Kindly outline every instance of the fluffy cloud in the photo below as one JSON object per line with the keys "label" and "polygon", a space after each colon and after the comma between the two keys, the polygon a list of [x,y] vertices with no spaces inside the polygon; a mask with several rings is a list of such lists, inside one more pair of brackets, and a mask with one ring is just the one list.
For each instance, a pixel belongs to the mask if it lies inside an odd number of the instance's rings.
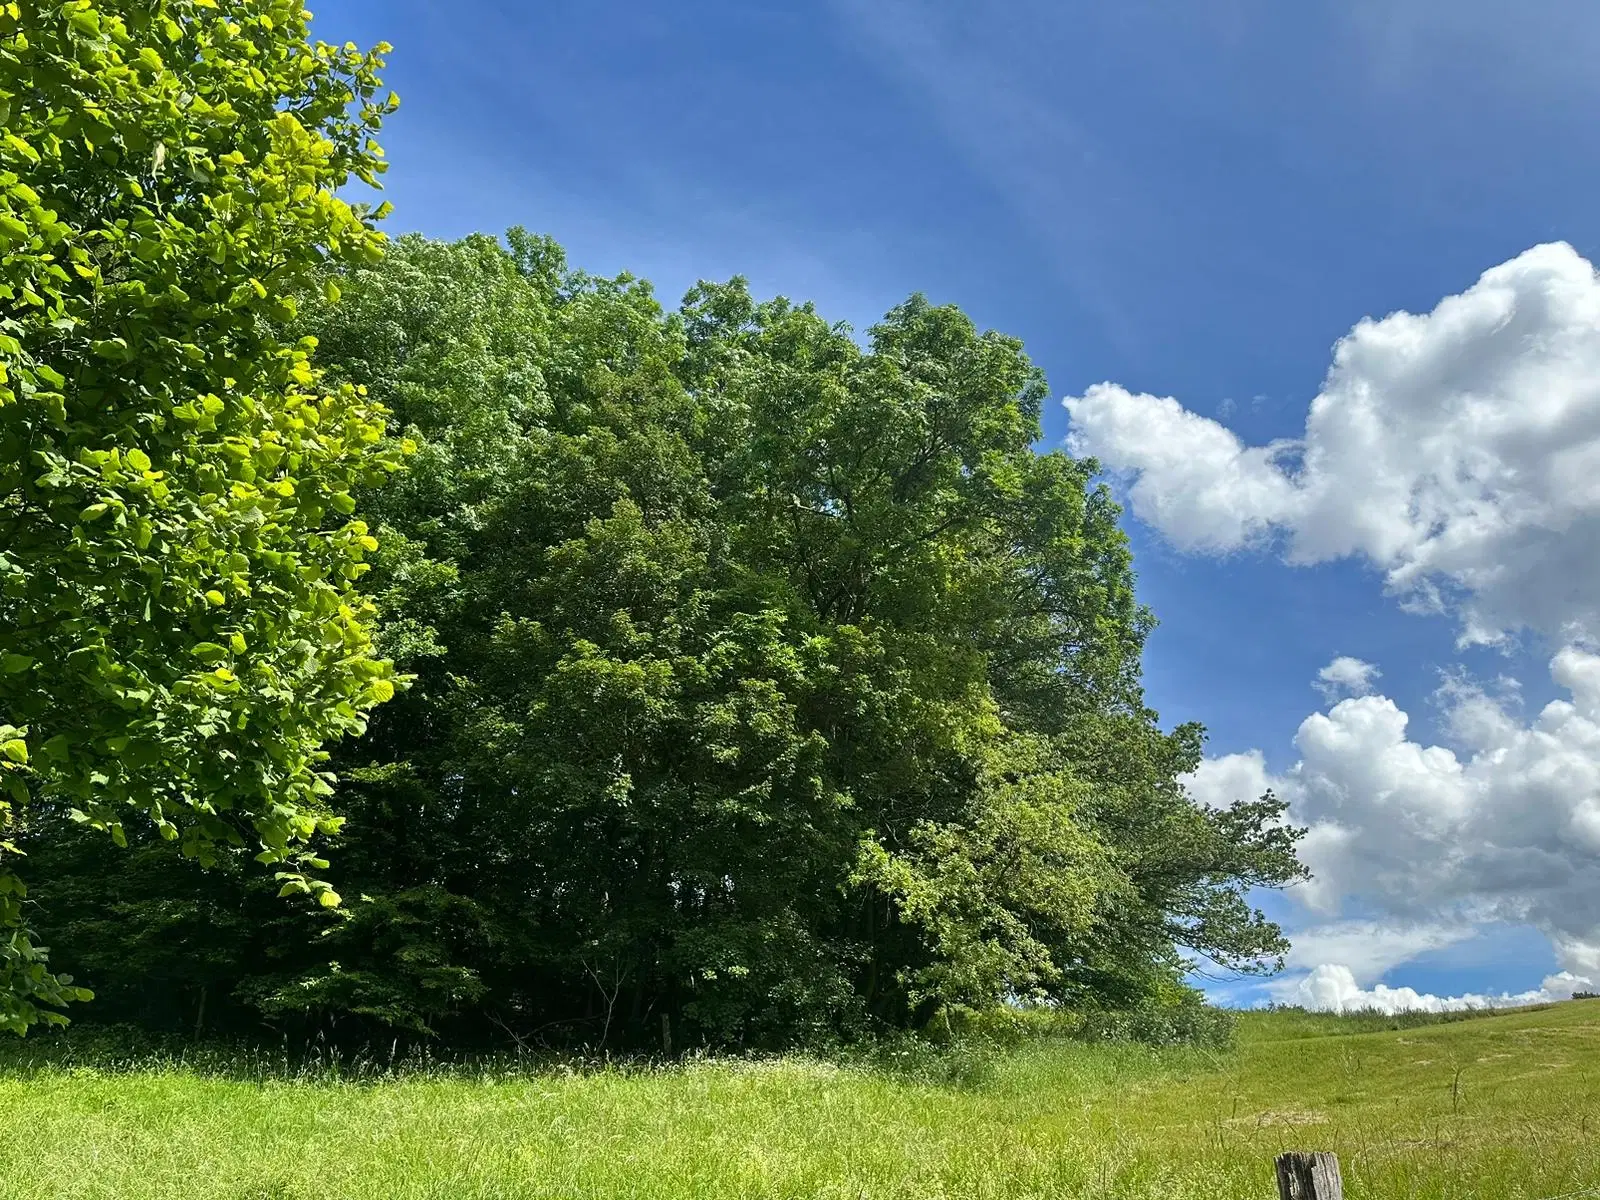
{"label": "fluffy cloud", "polygon": [[[1556,997],[1600,974],[1600,328],[1600,277],[1569,245],[1540,245],[1486,272],[1471,287],[1421,314],[1402,312],[1360,322],[1339,343],[1299,439],[1251,447],[1223,425],[1166,399],[1103,383],[1067,400],[1070,447],[1122,477],[1132,511],[1183,550],[1216,554],[1268,548],[1296,565],[1356,556],[1383,570],[1390,592],[1414,610],[1452,613],[1464,644],[1492,644],[1527,629],[1563,647],[1550,662],[1551,679],[1568,694],[1528,719],[1518,711],[1515,680],[1493,692],[1457,676],[1438,695],[1452,749],[1411,739],[1407,712],[1376,690],[1377,667],[1347,656],[1331,661],[1314,681],[1328,704],[1299,725],[1294,766],[1274,776],[1259,750],[1207,760],[1186,783],[1199,803],[1215,806],[1271,789],[1290,802],[1290,819],[1309,828],[1301,853],[1316,876],[1294,895],[1326,923],[1303,933],[1277,995],[1316,1007],[1458,1007]],[[1548,936],[1564,971],[1535,991],[1512,997],[1435,997],[1376,983],[1386,970],[1492,920],[1534,925]],[[1365,925],[1339,919],[1349,911],[1380,918]]]}
{"label": "fluffy cloud", "polygon": [[1296,892],[1302,904],[1330,919],[1350,909],[1383,916],[1371,929],[1338,922],[1302,935],[1283,990],[1316,1007],[1489,1004],[1487,997],[1438,998],[1369,984],[1386,969],[1483,920],[1529,923],[1546,932],[1570,980],[1600,978],[1600,655],[1592,650],[1600,639],[1600,278],[1569,245],[1542,245],[1484,273],[1474,285],[1422,315],[1403,312],[1359,323],[1340,343],[1300,439],[1252,448],[1220,423],[1187,410],[1174,399],[1141,395],[1107,382],[1068,400],[1071,447],[1124,477],[1132,511],[1182,549],[1213,554],[1272,547],[1293,564],[1359,556],[1384,570],[1389,589],[1413,609],[1453,612],[1465,643],[1493,643],[1522,628],[1566,644],[1550,663],[1552,679],[1569,694],[1526,721],[1505,698],[1458,678],[1439,693],[1454,749],[1411,740],[1406,712],[1373,688],[1380,672],[1358,659],[1338,657],[1316,679],[1330,707],[1300,724],[1295,766],[1275,777],[1258,751],[1208,760],[1187,782],[1198,802],[1216,806],[1272,788],[1290,802],[1291,819],[1310,828],[1302,852],[1316,878]]}
{"label": "fluffy cloud", "polygon": [[[1303,934],[1291,965],[1323,972],[1318,988],[1329,988],[1334,968],[1351,971],[1352,986],[1486,921],[1529,923],[1548,935],[1563,968],[1579,979],[1600,978],[1600,654],[1567,646],[1550,661],[1551,677],[1571,698],[1552,701],[1530,721],[1470,682],[1455,679],[1440,692],[1448,723],[1463,752],[1410,740],[1407,714],[1382,694],[1346,698],[1304,719],[1295,738],[1299,760],[1281,776],[1270,773],[1259,751],[1207,760],[1185,783],[1199,802],[1215,806],[1273,789],[1290,803],[1290,820],[1310,828],[1301,851],[1315,878],[1291,893],[1307,909],[1333,918],[1352,905],[1385,914],[1383,925],[1337,924]],[[1399,1003],[1393,991],[1381,1003]]]}
{"label": "fluffy cloud", "polygon": [[1322,969],[1329,964],[1338,964],[1339,969],[1350,972],[1353,981],[1365,984],[1376,981],[1389,971],[1427,952],[1441,950],[1471,938],[1477,932],[1473,925],[1461,921],[1447,923],[1429,922],[1424,923],[1369,920],[1350,920],[1297,931],[1285,965],[1291,971]]}
{"label": "fluffy cloud", "polygon": [[1114,384],[1100,384],[1064,402],[1073,422],[1068,444],[1075,454],[1097,457],[1107,469],[1131,475],[1129,495],[1135,513],[1185,550],[1213,552],[1236,550],[1261,541],[1299,505],[1299,495],[1281,460],[1297,448],[1290,442],[1259,448],[1247,447],[1221,423],[1185,410],[1176,399],[1132,394]]}
{"label": "fluffy cloud", "polygon": [[1489,995],[1470,994],[1448,997],[1419,993],[1409,987],[1394,988],[1379,984],[1369,989],[1361,988],[1349,967],[1324,963],[1303,977],[1277,981],[1270,989],[1273,1001],[1317,1011],[1343,1012],[1361,1010],[1376,1010],[1388,1013],[1418,1010],[1433,1012],[1519,1006],[1568,999],[1577,991],[1591,987],[1590,981],[1564,972],[1545,978],[1540,988],[1514,994],[1505,993]]}
{"label": "fluffy cloud", "polygon": [[1185,777],[1184,782],[1189,795],[1202,806],[1210,808],[1224,808],[1238,800],[1257,798],[1275,784],[1260,750],[1203,759],[1194,773]]}
{"label": "fluffy cloud", "polygon": [[1072,422],[1069,445],[1126,478],[1132,511],[1183,549],[1218,553],[1278,543],[1291,563],[1314,563],[1346,556],[1363,556],[1385,571],[1390,588],[1415,608],[1458,611],[1464,642],[1495,642],[1513,629],[1528,628],[1569,639],[1578,631],[1600,631],[1600,284],[1591,265],[1565,243],[1538,246],[1484,273],[1473,286],[1422,315],[1403,312],[1360,323],[1338,343],[1324,386],[1311,405],[1302,440],[1250,448],[1222,424],[1184,409],[1175,399],[1138,394],[1108,382],[1064,401]]}
{"label": "fluffy cloud", "polygon": [[1339,656],[1319,671],[1316,687],[1331,701],[1343,694],[1364,695],[1370,692],[1374,681],[1381,675],[1381,671],[1374,665],[1349,656]]}

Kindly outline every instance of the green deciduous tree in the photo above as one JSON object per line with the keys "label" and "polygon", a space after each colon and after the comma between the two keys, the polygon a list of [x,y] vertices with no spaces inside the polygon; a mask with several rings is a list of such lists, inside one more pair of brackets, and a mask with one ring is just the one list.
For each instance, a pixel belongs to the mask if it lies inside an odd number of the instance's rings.
{"label": "green deciduous tree", "polygon": [[[372,653],[368,601],[353,588],[376,545],[352,498],[396,466],[400,447],[379,445],[384,413],[351,381],[325,387],[310,360],[311,343],[280,335],[301,293],[328,262],[372,262],[382,253],[373,212],[336,194],[351,177],[372,182],[384,166],[371,137],[394,101],[378,98],[380,57],[308,42],[308,15],[299,0],[23,0],[0,4],[0,714],[10,814],[25,833],[65,813],[124,842],[127,827],[150,827],[204,865],[226,848],[251,847],[282,872],[284,889],[338,903],[307,843],[336,829],[324,742],[363,730],[368,710],[394,693],[391,667]],[[0,1025],[21,1031],[77,991],[49,975],[26,931],[11,844],[0,849]]]}
{"label": "green deciduous tree", "polygon": [[[486,1020],[521,1033],[552,1029],[587,1041],[656,1042],[665,1026],[689,1041],[773,1043],[884,1024],[902,1026],[1023,996],[1112,1007],[1171,992],[1189,950],[1245,968],[1273,961],[1285,943],[1245,897],[1302,873],[1273,800],[1210,813],[1191,803],[1177,780],[1198,761],[1200,730],[1162,731],[1139,691],[1139,656],[1153,617],[1136,603],[1130,553],[1094,464],[1034,451],[1044,384],[1014,339],[978,331],[961,312],[916,298],[887,315],[864,346],[806,306],[755,302],[741,283],[699,286],[678,313],[664,313],[644,285],[568,272],[555,245],[514,232],[506,250],[481,237],[451,247],[407,238],[388,261],[343,277],[348,303],[306,314],[331,363],[371,385],[422,449],[411,477],[373,500],[391,550],[374,576],[392,649],[420,679],[349,751],[352,887],[388,900],[350,918],[418,936],[421,962],[458,965],[473,984],[427,1008],[426,1021]],[[445,907],[456,932],[421,943],[421,912]]]}
{"label": "green deciduous tree", "polygon": [[[339,304],[308,300],[292,330],[317,336],[321,359],[393,411],[388,437],[417,441],[412,470],[364,501],[381,543],[364,585],[382,613],[379,644],[416,682],[336,752],[346,824],[332,869],[350,904],[244,939],[230,966],[194,931],[192,951],[145,937],[138,969],[85,956],[83,972],[131,997],[142,979],[170,979],[186,1015],[208,994],[210,1020],[311,1022],[357,1038],[403,1030],[457,1040],[516,1039],[620,1046],[777,1045],[935,1023],[1023,998],[1115,1011],[1182,997],[1186,955],[1248,969],[1275,960],[1284,939],[1248,902],[1248,890],[1296,878],[1295,836],[1271,798],[1216,812],[1196,807],[1178,781],[1199,761],[1199,729],[1162,730],[1140,693],[1140,654],[1153,619],[1137,602],[1129,548],[1093,463],[1035,451],[1044,383],[1017,343],[917,297],[894,310],[863,340],[788,301],[757,302],[741,282],[699,287],[668,313],[641,282],[570,272],[554,243],[519,233],[447,245],[407,236],[381,262],[338,271]],[[64,862],[50,908],[73,917],[63,937],[89,947],[112,915],[80,881],[103,868]],[[259,903],[244,883],[209,875],[210,904],[241,919]],[[189,907],[118,910],[137,923],[187,928]],[[157,859],[122,857],[119,872],[159,872]],[[198,877],[145,890],[195,897]]]}

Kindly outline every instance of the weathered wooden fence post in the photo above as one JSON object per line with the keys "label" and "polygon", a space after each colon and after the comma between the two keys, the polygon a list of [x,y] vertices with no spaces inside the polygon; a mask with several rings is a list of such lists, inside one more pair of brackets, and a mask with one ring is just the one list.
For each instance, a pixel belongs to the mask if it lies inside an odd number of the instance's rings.
{"label": "weathered wooden fence post", "polygon": [[1275,1161],[1280,1200],[1343,1200],[1342,1181],[1336,1154],[1321,1152],[1295,1152],[1281,1155]]}

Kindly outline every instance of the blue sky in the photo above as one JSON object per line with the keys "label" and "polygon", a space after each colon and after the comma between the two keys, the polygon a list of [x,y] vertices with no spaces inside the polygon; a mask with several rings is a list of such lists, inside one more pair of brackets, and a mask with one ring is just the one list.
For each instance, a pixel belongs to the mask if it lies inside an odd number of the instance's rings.
{"label": "blue sky", "polygon": [[[1593,55],[1600,47],[1600,12],[1556,0],[1345,0],[1287,5],[1267,0],[965,5],[896,0],[641,3],[484,0],[320,0],[314,31],[326,40],[394,43],[388,81],[404,98],[386,133],[393,228],[449,237],[521,224],[557,236],[578,266],[647,276],[671,302],[697,278],[747,274],[757,291],[815,300],[825,315],[862,327],[913,290],[963,306],[980,324],[1021,336],[1062,398],[1114,380],[1129,396],[1177,397],[1186,412],[1228,428],[1247,447],[1302,436],[1337,342],[1363,317],[1427,311],[1535,244],[1564,240],[1586,258],[1600,247]],[[1443,678],[1518,681],[1524,722],[1561,693],[1546,665],[1572,629],[1509,616],[1506,645],[1457,649],[1466,601],[1429,616],[1406,612],[1384,583],[1395,562],[1370,549],[1286,564],[1284,541],[1305,533],[1280,512],[1244,543],[1194,549],[1154,510],[1129,517],[1144,597],[1162,621],[1145,658],[1149,697],[1165,721],[1202,720],[1218,759],[1259,750],[1261,771],[1303,794],[1307,821],[1325,818],[1338,782],[1296,770],[1296,729],[1332,704],[1311,685],[1337,655],[1378,665],[1376,692],[1411,717],[1406,736],[1425,745],[1460,743],[1461,689],[1436,697]],[[1361,987],[1383,982],[1435,993],[1522,991],[1588,952],[1551,949],[1562,933],[1526,895],[1437,882],[1441,916],[1406,900],[1396,883],[1365,890],[1357,859],[1346,857],[1337,902],[1314,913],[1293,899],[1272,902],[1296,928],[1461,926],[1448,944],[1354,970]],[[1094,446],[1125,487],[1166,470],[1101,430]],[[1486,781],[1479,801],[1514,819],[1519,794]],[[1066,409],[1048,405],[1045,444],[1057,447],[1069,433]],[[1480,577],[1453,566],[1439,569],[1473,596]]]}

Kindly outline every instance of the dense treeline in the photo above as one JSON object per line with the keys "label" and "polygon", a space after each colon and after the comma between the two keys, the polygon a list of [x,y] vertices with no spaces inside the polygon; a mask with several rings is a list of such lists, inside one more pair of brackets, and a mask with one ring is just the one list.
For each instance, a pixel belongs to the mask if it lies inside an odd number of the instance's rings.
{"label": "dense treeline", "polygon": [[1245,969],[1273,961],[1285,944],[1247,895],[1298,876],[1293,832],[1270,796],[1220,812],[1196,808],[1178,782],[1200,756],[1199,728],[1163,732],[1140,694],[1140,653],[1153,619],[1139,604],[1118,512],[1089,463],[1034,451],[1045,384],[1016,342],[916,296],[858,341],[807,306],[754,300],[741,281],[701,285],[667,312],[644,283],[571,271],[556,243],[522,233],[444,244],[408,236],[381,255],[371,210],[336,198],[346,179],[376,177],[377,57],[310,45],[300,0],[73,3],[0,8],[0,101],[10,114],[0,161],[0,285],[26,305],[0,320],[9,390],[0,394],[0,751],[12,830],[0,850],[0,1023],[22,1029],[91,986],[84,1018],[182,1029],[604,1046],[775,1045],[919,1026],[1029,998],[1102,1011],[1183,1002],[1187,953]]}
{"label": "dense treeline", "polygon": [[100,991],[95,1017],[250,1026],[327,1022],[361,1036],[395,1028],[464,1039],[767,1044],[909,1024],[1022,996],[1111,1008],[1176,994],[1184,948],[1239,967],[1275,956],[1283,939],[1244,899],[1247,887],[1282,883],[1299,869],[1271,800],[1216,813],[1194,807],[1176,782],[1199,758],[1198,729],[1163,733],[1140,697],[1138,656],[1152,617],[1138,605],[1117,510],[1086,463],[1034,451],[1044,383],[1016,343],[917,297],[886,316],[864,347],[804,305],[754,302],[742,284],[702,285],[669,314],[641,282],[569,272],[555,244],[517,232],[448,245],[410,237],[302,306],[292,333],[315,336],[318,362],[392,410],[391,433],[419,446],[403,476],[361,498],[382,547],[364,583],[383,614],[379,646],[415,679],[337,759],[345,831],[328,857],[344,911],[317,915],[288,908],[245,866],[203,874],[154,841],[123,854],[97,840],[38,825],[39,923],[61,958]]}

